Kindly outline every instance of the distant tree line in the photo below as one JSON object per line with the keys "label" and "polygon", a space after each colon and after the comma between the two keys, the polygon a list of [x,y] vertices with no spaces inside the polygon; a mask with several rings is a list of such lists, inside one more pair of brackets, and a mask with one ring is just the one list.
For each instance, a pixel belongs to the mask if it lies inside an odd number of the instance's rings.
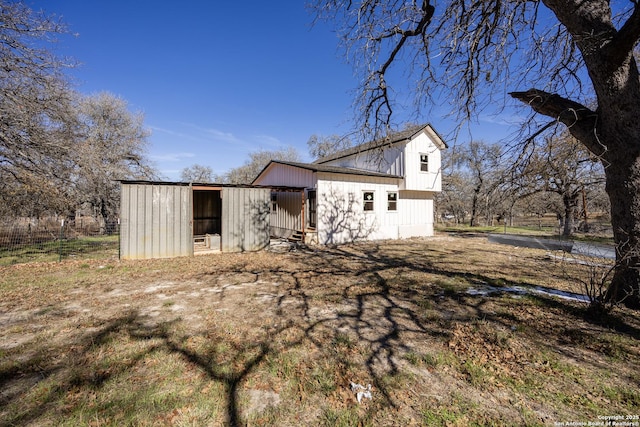
{"label": "distant tree line", "polygon": [[530,146],[528,152],[511,152],[503,146],[479,141],[472,141],[468,144],[455,147],[446,155],[443,167],[443,192],[438,195],[437,208],[440,216],[459,223],[467,223],[471,226],[485,225],[493,226],[498,219],[504,224],[513,225],[513,219],[517,214],[542,216],[550,213],[555,214],[564,236],[571,236],[579,226],[588,227],[588,211],[608,213],[610,208],[604,187],[605,183],[604,169],[601,163],[572,136],[567,132],[560,135],[546,137],[542,144]]}

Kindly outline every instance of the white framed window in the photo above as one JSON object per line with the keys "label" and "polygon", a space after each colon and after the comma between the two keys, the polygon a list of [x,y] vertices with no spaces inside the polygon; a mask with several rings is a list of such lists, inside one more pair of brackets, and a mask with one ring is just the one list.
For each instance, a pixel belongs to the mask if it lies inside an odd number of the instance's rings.
{"label": "white framed window", "polygon": [[397,211],[397,192],[388,192],[387,195],[387,210],[390,211]]}
{"label": "white framed window", "polygon": [[423,172],[427,172],[429,171],[428,162],[429,157],[428,154],[422,154],[421,152],[420,157],[420,171]]}
{"label": "white framed window", "polygon": [[273,213],[277,212],[277,193],[273,192],[271,194],[271,212]]}
{"label": "white framed window", "polygon": [[364,191],[363,194],[363,207],[364,211],[373,211],[374,209],[374,192],[372,191]]}

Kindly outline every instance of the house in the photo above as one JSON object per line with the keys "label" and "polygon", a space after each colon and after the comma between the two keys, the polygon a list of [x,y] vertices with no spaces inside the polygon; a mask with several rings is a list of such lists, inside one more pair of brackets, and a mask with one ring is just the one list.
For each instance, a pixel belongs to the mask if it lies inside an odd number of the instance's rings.
{"label": "house", "polygon": [[434,213],[434,195],[441,190],[441,151],[448,146],[430,124],[426,124],[395,133],[384,139],[360,145],[328,156],[311,163],[271,161],[251,184],[261,186],[299,189],[295,191],[279,191],[275,189],[271,192],[270,234],[279,237],[297,237],[307,242],[316,242],[322,244],[338,244],[362,240],[391,239],[433,235]]}
{"label": "house", "polygon": [[312,163],[273,161],[268,164],[250,186],[204,183],[121,181],[120,234],[120,257],[126,259],[165,258],[179,256],[192,256],[196,253],[254,251],[268,247],[271,237],[297,238],[309,242],[336,244],[361,240],[390,239],[432,235],[434,218],[433,195],[441,189],[440,151],[447,146],[429,124],[394,134],[384,140],[358,146],[329,156]]}

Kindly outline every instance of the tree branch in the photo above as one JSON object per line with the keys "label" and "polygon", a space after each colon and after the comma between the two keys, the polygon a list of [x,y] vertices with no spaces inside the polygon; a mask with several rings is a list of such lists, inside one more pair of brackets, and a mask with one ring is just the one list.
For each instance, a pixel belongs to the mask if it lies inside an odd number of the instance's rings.
{"label": "tree branch", "polygon": [[391,48],[387,57],[383,64],[369,75],[367,82],[372,84],[370,86],[370,94],[365,102],[365,117],[368,117],[370,112],[374,112],[374,130],[381,124],[388,127],[392,114],[392,106],[386,84],[385,77],[388,70],[407,41],[412,37],[423,36],[435,12],[435,7],[431,5],[430,0],[423,0],[421,8],[421,17],[413,29],[404,30],[397,25],[381,35],[371,39],[377,42],[399,36],[399,38]]}
{"label": "tree branch", "polygon": [[628,19],[616,34],[611,42],[605,47],[605,55],[610,58],[610,62],[617,65],[630,53],[632,52],[635,45],[640,37],[640,7],[637,2],[635,2],[634,11]]}
{"label": "tree branch", "polygon": [[549,93],[538,89],[531,89],[524,92],[509,92],[510,96],[530,106],[535,112],[552,118],[566,125],[570,133],[579,140],[594,154],[599,157],[604,155],[606,151],[606,147],[600,141],[597,134],[597,125],[598,113],[579,103],[556,94]]}
{"label": "tree branch", "polygon": [[422,9],[422,16],[420,20],[417,24],[415,30],[403,30],[396,26],[387,34],[380,37],[383,38],[387,38],[396,35],[401,35],[401,38],[391,52],[386,62],[382,65],[378,71],[378,74],[384,75],[386,71],[391,64],[402,47],[409,37],[412,37],[422,35],[430,22],[435,11],[434,6],[430,4],[430,0],[423,0]]}

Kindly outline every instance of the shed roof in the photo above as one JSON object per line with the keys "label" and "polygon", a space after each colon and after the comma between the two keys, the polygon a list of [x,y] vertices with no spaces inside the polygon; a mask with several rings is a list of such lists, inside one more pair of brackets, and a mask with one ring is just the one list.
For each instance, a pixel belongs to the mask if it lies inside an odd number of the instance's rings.
{"label": "shed roof", "polygon": [[316,172],[325,172],[329,173],[353,175],[372,177],[380,177],[387,178],[402,179],[402,176],[395,175],[377,172],[359,169],[331,166],[313,163],[302,163],[276,160],[272,160],[258,175],[253,182],[254,182],[272,165],[276,164],[294,167]]}
{"label": "shed roof", "polygon": [[423,124],[421,125],[413,126],[402,131],[391,133],[387,137],[374,141],[366,142],[321,158],[314,161],[314,164],[321,164],[345,157],[355,154],[365,152],[403,141],[409,141],[422,132],[426,132],[442,150],[448,146],[440,136],[430,124]]}
{"label": "shed roof", "polygon": [[305,187],[283,186],[278,186],[270,185],[264,186],[260,185],[240,184],[216,183],[187,182],[171,181],[161,181],[139,180],[117,180],[123,184],[136,185],[136,184],[143,185],[156,185],[191,186],[195,189],[201,189],[206,187],[210,189],[227,188],[266,188],[287,191],[303,191]]}

